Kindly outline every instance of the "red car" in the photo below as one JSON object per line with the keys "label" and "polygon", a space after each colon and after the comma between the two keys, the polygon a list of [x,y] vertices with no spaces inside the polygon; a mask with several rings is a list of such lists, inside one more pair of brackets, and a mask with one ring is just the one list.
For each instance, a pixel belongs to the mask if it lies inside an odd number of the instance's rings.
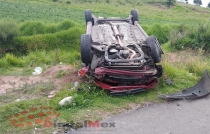
{"label": "red car", "polygon": [[139,24],[139,18],[137,10],[132,10],[128,18],[123,19],[115,17],[107,18],[101,17],[97,18],[92,14],[90,10],[85,10],[86,30],[86,34],[81,35],[80,43],[81,55],[81,59],[83,63],[84,67],[79,70],[78,74],[83,77],[87,75],[93,78],[97,84],[99,86],[105,90],[109,90],[111,95],[117,95],[130,94],[138,92],[145,91],[151,88],[156,85],[158,79],[162,74],[162,69],[161,65],[155,65],[161,61],[161,55],[163,52],[159,43],[155,36],[148,36],[146,32],[142,28]]}

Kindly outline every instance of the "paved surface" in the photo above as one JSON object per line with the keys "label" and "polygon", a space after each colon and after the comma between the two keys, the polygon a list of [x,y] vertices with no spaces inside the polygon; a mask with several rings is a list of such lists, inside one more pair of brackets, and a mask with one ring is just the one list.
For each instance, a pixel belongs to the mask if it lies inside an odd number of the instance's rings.
{"label": "paved surface", "polygon": [[122,114],[117,115],[108,119],[101,121],[100,123],[104,122],[109,123],[115,123],[115,127],[105,128],[100,127],[98,128],[83,128],[72,133],[77,134],[210,134],[210,99],[204,99],[206,98],[198,100],[192,101],[188,101],[184,100],[180,101],[168,102],[160,104],[156,104],[148,107],[142,108],[138,108],[140,109],[134,111]]}

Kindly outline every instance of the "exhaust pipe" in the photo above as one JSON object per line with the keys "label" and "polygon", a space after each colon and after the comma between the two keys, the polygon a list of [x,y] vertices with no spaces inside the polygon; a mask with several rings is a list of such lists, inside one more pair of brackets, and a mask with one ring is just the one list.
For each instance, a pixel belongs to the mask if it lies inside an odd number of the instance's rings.
{"label": "exhaust pipe", "polygon": [[132,53],[133,53],[130,57],[130,59],[132,59],[136,56],[136,52],[133,50],[129,48],[124,46],[120,38],[120,35],[118,30],[116,26],[114,26],[110,23],[115,35],[115,36],[117,39],[121,47],[128,50]]}

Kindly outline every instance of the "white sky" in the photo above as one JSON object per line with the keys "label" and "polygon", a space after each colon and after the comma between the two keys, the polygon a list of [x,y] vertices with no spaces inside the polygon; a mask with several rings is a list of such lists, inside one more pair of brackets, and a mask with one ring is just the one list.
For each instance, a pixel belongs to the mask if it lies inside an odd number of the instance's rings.
{"label": "white sky", "polygon": [[[202,0],[202,5],[200,6],[204,7],[208,7],[207,6],[210,1],[210,0]],[[189,0],[187,1],[191,4],[193,4],[193,0]],[[177,0],[180,1],[186,1],[184,0]]]}

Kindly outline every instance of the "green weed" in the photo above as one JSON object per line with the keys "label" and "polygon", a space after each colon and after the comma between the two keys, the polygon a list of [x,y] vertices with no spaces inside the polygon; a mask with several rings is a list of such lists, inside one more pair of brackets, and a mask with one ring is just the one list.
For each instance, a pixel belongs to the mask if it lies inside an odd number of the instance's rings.
{"label": "green weed", "polygon": [[28,51],[26,52],[33,51],[44,49],[51,50],[59,47],[63,44],[64,44],[69,47],[74,47],[73,45],[79,44],[79,38],[82,33],[84,33],[84,30],[81,29],[76,27],[77,28],[73,27],[74,28],[70,28],[69,30],[58,32],[54,34],[35,35],[33,36],[24,36],[15,38],[14,43],[15,44],[21,44],[23,50],[21,51]]}
{"label": "green weed", "polygon": [[179,50],[189,48],[195,49],[200,50],[198,49],[202,50],[209,51],[210,49],[209,43],[208,43],[210,40],[210,30],[209,23],[205,24],[203,23],[201,24],[196,25],[198,26],[190,27],[185,25],[181,25],[175,29],[170,32],[170,38],[171,46],[176,49]]}
{"label": "green weed", "polygon": [[19,32],[19,30],[17,24],[11,20],[1,20],[0,23],[0,47],[2,47],[2,45],[7,45],[3,47],[7,47],[7,46],[14,38],[14,37],[18,36]]}
{"label": "green weed", "polygon": [[162,44],[166,43],[169,39],[169,37],[168,36],[171,29],[171,28],[166,25],[154,24],[147,30],[149,36],[150,35],[155,35],[161,44]]}
{"label": "green weed", "polygon": [[64,30],[68,30],[70,28],[75,26],[75,23],[69,20],[65,20],[57,24],[43,24],[42,22],[36,21],[27,21],[21,24],[20,29],[21,35],[24,36],[30,36],[40,34],[53,33],[58,32]]}
{"label": "green weed", "polygon": [[59,70],[56,76],[58,78],[60,78],[68,74],[67,73],[67,72],[63,70]]}
{"label": "green weed", "polygon": [[21,67],[25,65],[25,62],[21,59],[23,58],[18,58],[16,57],[12,54],[8,54],[10,53],[6,54],[3,58],[0,59],[0,67],[9,67],[7,66]]}
{"label": "green weed", "polygon": [[55,89],[55,86],[53,82],[46,83],[41,81],[40,82],[28,84],[27,83],[23,85],[23,86],[18,89],[20,91],[27,94],[29,93],[34,94],[41,94],[41,93]]}

